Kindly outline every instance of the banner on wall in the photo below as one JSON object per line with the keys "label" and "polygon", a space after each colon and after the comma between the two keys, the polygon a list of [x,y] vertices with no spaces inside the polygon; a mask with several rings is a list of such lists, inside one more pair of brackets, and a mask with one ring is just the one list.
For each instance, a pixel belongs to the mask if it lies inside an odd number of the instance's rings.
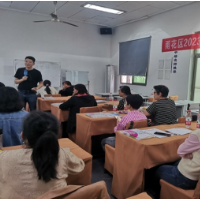
{"label": "banner on wall", "polygon": [[200,48],[200,33],[196,33],[198,34],[193,34],[181,36],[171,38],[163,39],[162,42],[162,52],[175,51],[185,50],[196,49]]}

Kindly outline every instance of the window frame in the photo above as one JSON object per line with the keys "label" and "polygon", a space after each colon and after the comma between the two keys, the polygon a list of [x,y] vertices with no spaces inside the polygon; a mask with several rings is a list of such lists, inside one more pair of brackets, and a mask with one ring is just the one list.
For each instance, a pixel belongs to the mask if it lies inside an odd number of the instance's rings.
{"label": "window frame", "polygon": [[[147,77],[148,73],[148,69],[147,69],[145,83],[144,84],[142,83],[134,83],[133,80],[134,75],[120,75],[120,84],[132,85],[145,86],[147,85],[147,79],[148,75]],[[132,83],[123,83],[122,80],[122,76],[132,76]]]}

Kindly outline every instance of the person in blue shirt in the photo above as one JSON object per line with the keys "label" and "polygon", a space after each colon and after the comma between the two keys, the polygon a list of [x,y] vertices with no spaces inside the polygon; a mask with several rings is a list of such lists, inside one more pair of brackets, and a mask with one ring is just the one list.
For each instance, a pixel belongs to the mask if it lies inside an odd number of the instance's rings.
{"label": "person in blue shirt", "polygon": [[24,105],[22,100],[19,94],[15,88],[9,87],[1,87],[0,90],[0,129],[2,129],[3,135],[3,147],[10,146],[21,145],[22,143],[21,135],[22,129],[22,124],[24,117],[29,113],[23,110],[23,105]]}

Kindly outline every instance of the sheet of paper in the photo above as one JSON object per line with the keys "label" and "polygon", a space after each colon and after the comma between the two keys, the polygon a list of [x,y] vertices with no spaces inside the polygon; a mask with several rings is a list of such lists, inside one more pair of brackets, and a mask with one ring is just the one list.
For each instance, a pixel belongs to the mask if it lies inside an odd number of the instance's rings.
{"label": "sheet of paper", "polygon": [[44,99],[54,99],[54,97],[50,97],[52,96],[48,97],[41,97]]}
{"label": "sheet of paper", "polygon": [[188,129],[184,128],[173,128],[171,129],[166,129],[166,131],[176,135],[183,135],[191,133],[192,131]]}
{"label": "sheet of paper", "polygon": [[144,130],[144,132],[150,134],[155,136],[153,137],[163,138],[168,136],[158,135],[153,134],[156,132],[168,133],[161,130],[155,128],[153,129]]}

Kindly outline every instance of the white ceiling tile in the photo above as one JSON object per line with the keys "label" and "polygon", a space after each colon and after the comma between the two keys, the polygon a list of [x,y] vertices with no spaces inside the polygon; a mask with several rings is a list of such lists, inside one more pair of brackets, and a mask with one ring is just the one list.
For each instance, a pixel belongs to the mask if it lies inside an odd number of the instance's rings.
{"label": "white ceiling tile", "polygon": [[30,11],[40,2],[38,1],[13,1],[11,5],[10,4],[10,8],[17,9],[17,10]]}
{"label": "white ceiling tile", "polygon": [[74,15],[84,9],[84,8],[79,6],[79,5],[71,3],[72,2],[68,2],[64,5],[59,9],[58,9],[57,13],[59,17],[69,18],[69,17]]}
{"label": "white ceiling tile", "polygon": [[147,7],[144,7],[135,11],[133,11],[133,13],[137,13],[139,17],[140,16],[144,16],[154,14],[159,12],[164,11],[163,9],[150,6],[145,6]]}
{"label": "white ceiling tile", "polygon": [[[45,14],[49,14],[53,13],[55,8],[54,5],[53,1],[40,1],[32,11],[32,12],[37,13]],[[59,8],[65,4],[67,2],[65,1],[58,1],[56,7]]]}
{"label": "white ceiling tile", "polygon": [[116,9],[124,10],[125,11],[130,12],[141,8],[151,4],[153,2],[144,2],[134,1],[130,1],[128,2],[127,2],[123,4],[116,7]]}
{"label": "white ceiling tile", "polygon": [[177,4],[182,5],[193,3],[195,1],[171,1]]}
{"label": "white ceiling tile", "polygon": [[99,1],[93,4],[97,5],[109,8],[115,8],[117,6],[125,3],[125,1]]}
{"label": "white ceiling tile", "polygon": [[94,22],[101,23],[106,22],[106,21],[114,19],[113,18],[102,16],[96,16],[90,19],[86,20],[86,22],[93,22],[96,23]]}
{"label": "white ceiling tile", "polygon": [[97,1],[70,1],[68,2],[73,3],[81,6],[87,3],[96,4]]}
{"label": "white ceiling tile", "polygon": [[152,4],[151,5],[151,6],[164,9],[169,9],[174,8],[180,5],[177,4],[169,1],[158,1]]}
{"label": "white ceiling tile", "polygon": [[0,1],[0,7],[9,7],[11,5],[11,1]]}

